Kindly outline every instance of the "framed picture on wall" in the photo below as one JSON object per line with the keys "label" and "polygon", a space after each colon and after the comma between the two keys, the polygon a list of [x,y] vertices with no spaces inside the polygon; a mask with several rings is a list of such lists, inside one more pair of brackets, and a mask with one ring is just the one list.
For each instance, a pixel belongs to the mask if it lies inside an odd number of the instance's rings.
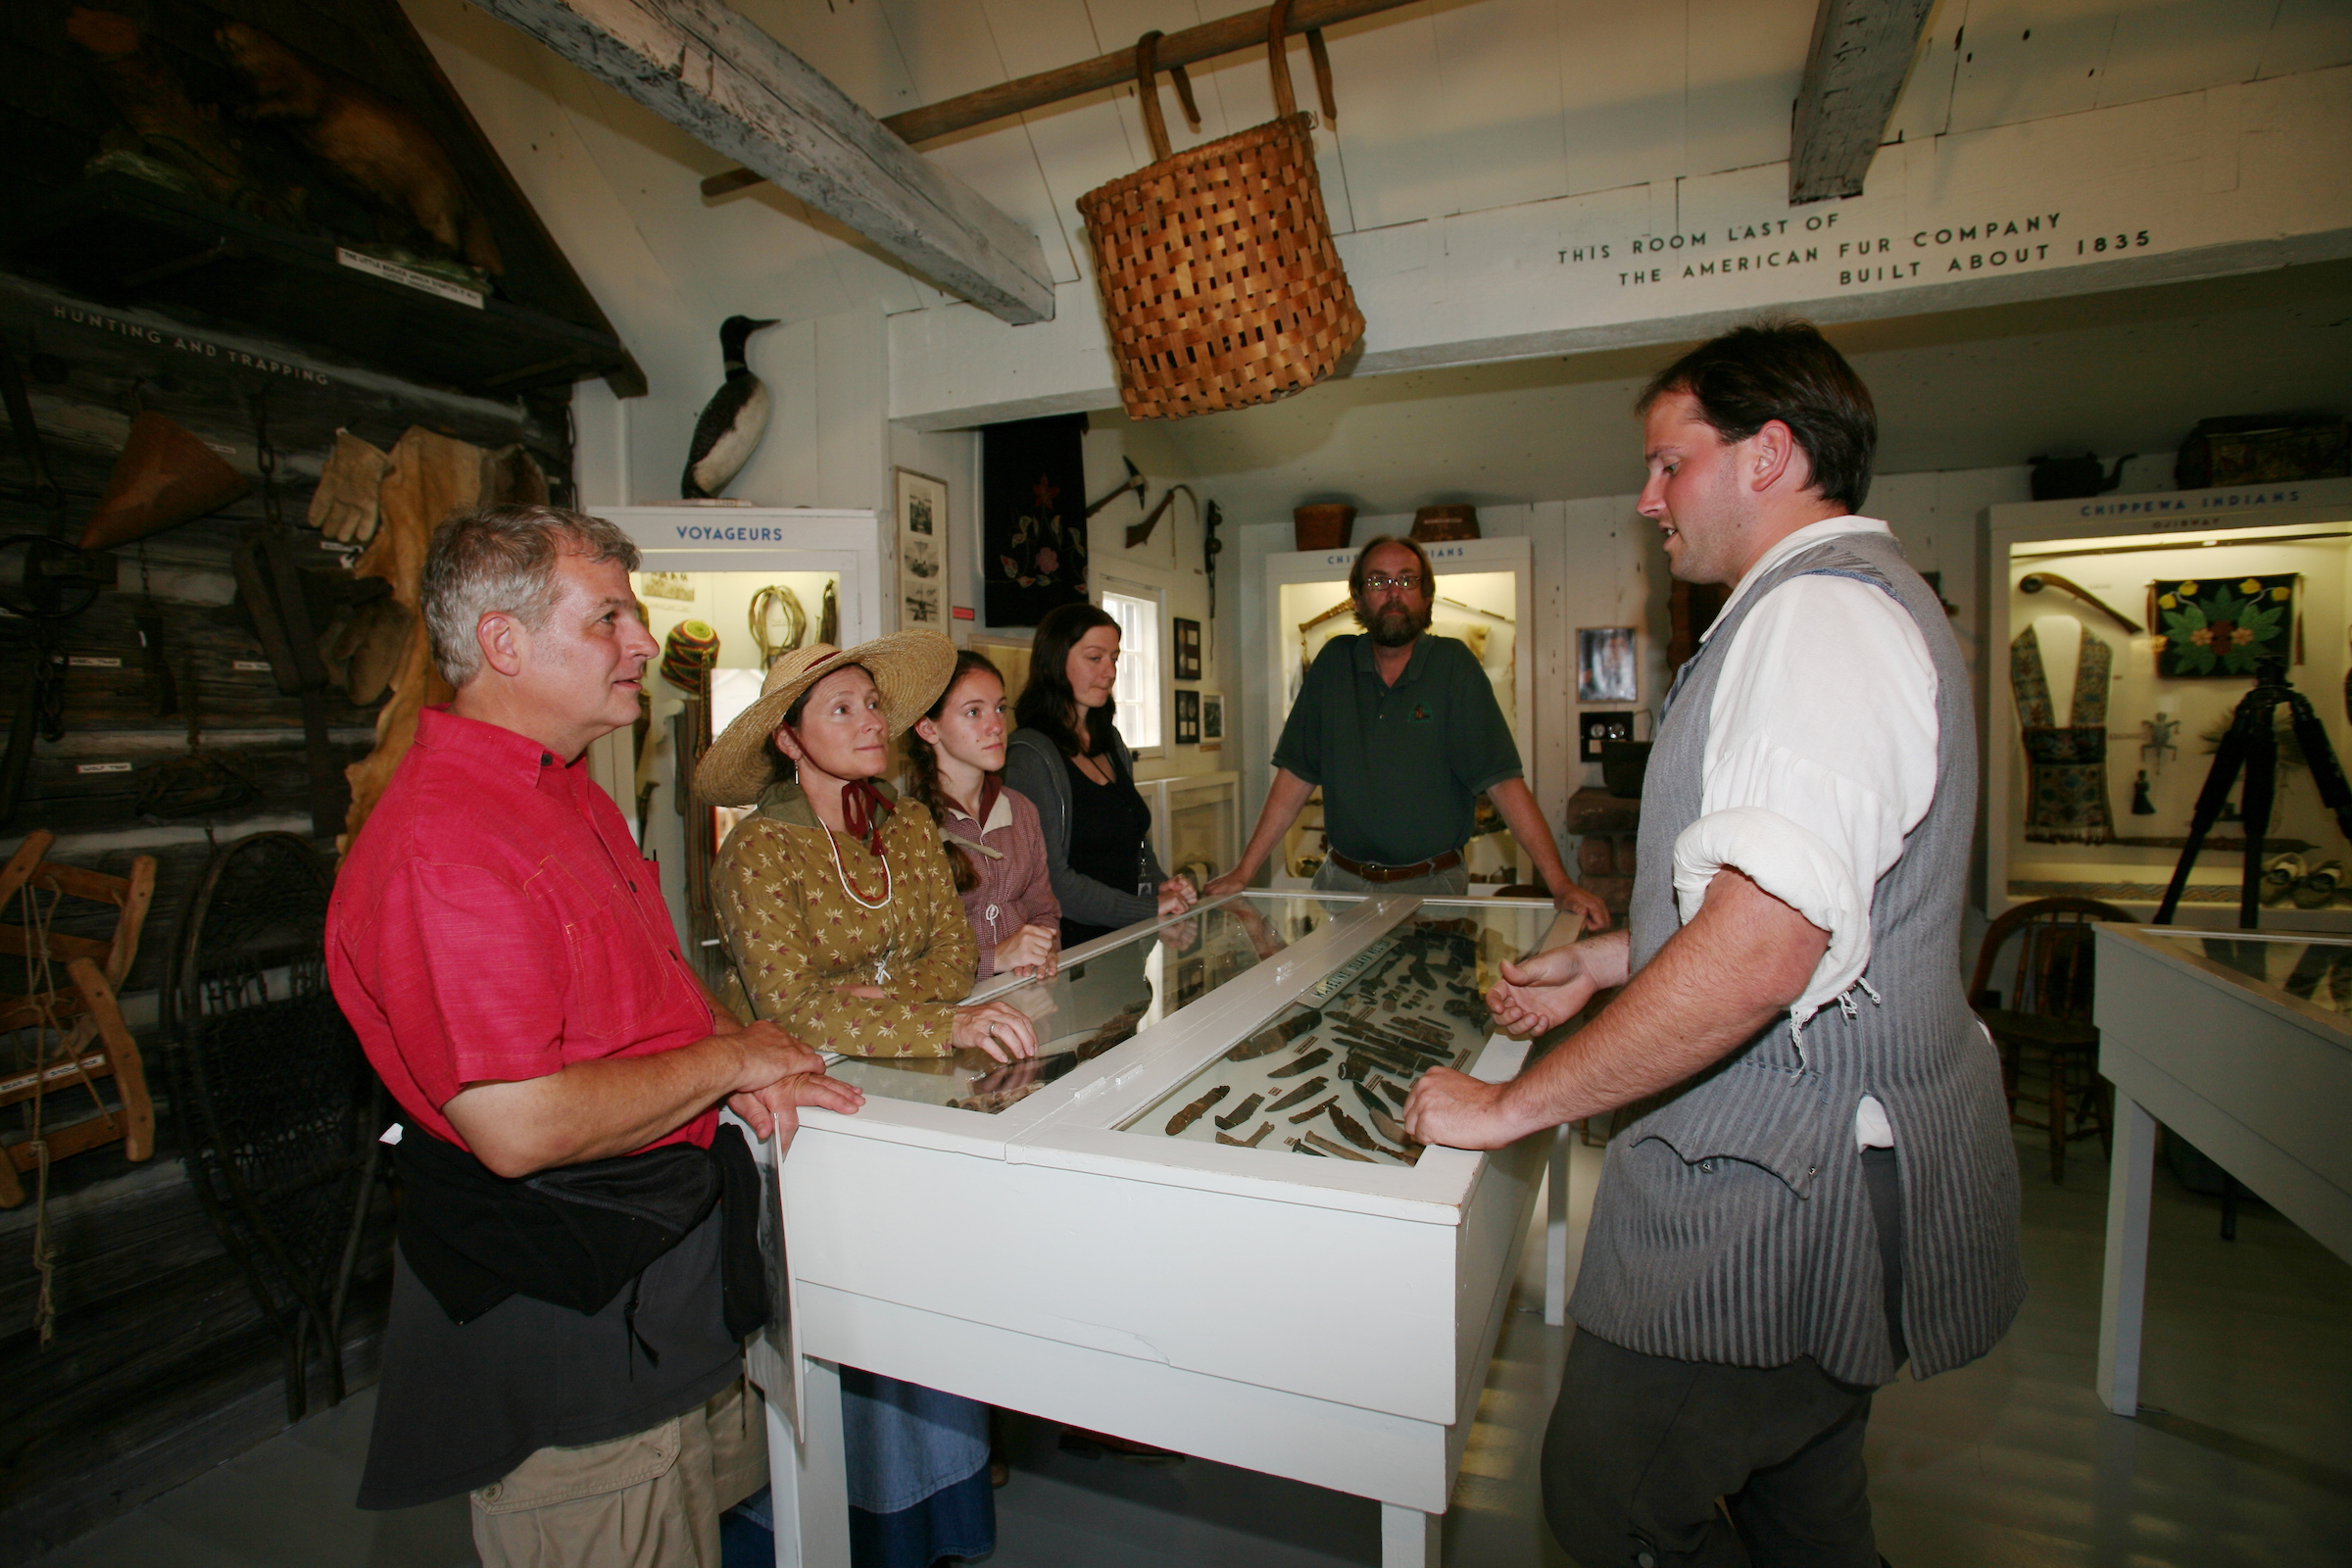
{"label": "framed picture on wall", "polygon": [[1195,689],[1183,688],[1174,692],[1175,743],[1181,745],[1199,745],[1201,741],[1201,694]]}
{"label": "framed picture on wall", "polygon": [[1222,693],[1200,693],[1200,749],[1204,752],[1221,750],[1224,734],[1224,706]]}
{"label": "framed picture on wall", "polygon": [[946,603],[946,568],[949,561],[948,489],[943,480],[902,468],[895,469],[900,613],[900,628],[946,630],[948,618]]}
{"label": "framed picture on wall", "polygon": [[1180,681],[1200,679],[1202,666],[1201,627],[1200,621],[1178,617],[1173,619],[1174,659],[1173,678]]}
{"label": "framed picture on wall", "polygon": [[1630,703],[1638,700],[1637,629],[1633,627],[1581,628],[1577,634],[1577,700],[1581,703]]}
{"label": "framed picture on wall", "polygon": [[1595,762],[1602,760],[1602,744],[1610,740],[1629,741],[1635,739],[1633,711],[1589,711],[1581,714],[1579,758],[1583,761]]}

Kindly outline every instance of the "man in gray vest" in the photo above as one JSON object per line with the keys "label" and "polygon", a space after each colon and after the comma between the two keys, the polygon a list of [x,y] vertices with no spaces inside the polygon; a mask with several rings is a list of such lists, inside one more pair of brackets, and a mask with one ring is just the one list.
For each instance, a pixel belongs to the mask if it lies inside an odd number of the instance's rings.
{"label": "man in gray vest", "polygon": [[1878,1565],[1861,1456],[1872,1393],[1908,1361],[1922,1379],[1985,1354],[2022,1301],[2016,1159],[1996,1056],[1963,998],[1957,948],[1978,776],[1970,680],[1940,604],[1880,521],[1856,515],[1870,482],[1877,419],[1868,392],[1838,353],[1805,322],[1765,322],[1706,343],[1655,376],[1641,400],[1648,476],[1639,510],[1659,523],[1673,575],[1734,591],[1669,695],[1646,776],[1630,929],[1506,965],[1489,1000],[1503,1028],[1531,1036],[1573,1017],[1598,989],[1625,987],[1602,1013],[1514,1081],[1492,1086],[1438,1068],[1414,1089],[1405,1124],[1423,1142],[1485,1149],[1666,1092],[1664,1102],[1611,1139],[1571,1311],[1578,1325],[1543,1455],[1546,1516],[1583,1568],[1726,1564]]}

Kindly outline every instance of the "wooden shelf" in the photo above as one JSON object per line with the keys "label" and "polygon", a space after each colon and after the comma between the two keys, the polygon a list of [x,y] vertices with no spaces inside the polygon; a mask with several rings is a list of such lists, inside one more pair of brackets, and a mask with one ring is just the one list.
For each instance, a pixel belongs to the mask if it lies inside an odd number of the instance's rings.
{"label": "wooden shelf", "polygon": [[197,327],[213,323],[416,381],[501,398],[597,376],[643,379],[628,351],[611,334],[489,296],[477,307],[344,265],[333,240],[299,234],[216,204],[120,174],[90,177],[68,194],[18,215],[0,229],[0,247],[13,269],[49,278],[105,306],[154,308]]}

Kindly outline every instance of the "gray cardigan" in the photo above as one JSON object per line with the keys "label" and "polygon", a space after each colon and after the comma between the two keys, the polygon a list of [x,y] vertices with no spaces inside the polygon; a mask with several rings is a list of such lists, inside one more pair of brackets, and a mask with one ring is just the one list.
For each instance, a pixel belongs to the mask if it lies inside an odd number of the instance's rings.
{"label": "gray cardigan", "polygon": [[[1051,737],[1041,730],[1021,727],[1009,738],[1004,772],[1005,785],[1026,797],[1038,809],[1047,852],[1051,884],[1064,919],[1087,925],[1119,927],[1152,918],[1157,913],[1157,898],[1116,888],[1074,870],[1067,864],[1071,835],[1072,797],[1063,755]],[[1116,776],[1133,780],[1133,757],[1114,727],[1107,733],[1108,750]],[[1142,844],[1144,869],[1154,888],[1167,877],[1148,835]]]}

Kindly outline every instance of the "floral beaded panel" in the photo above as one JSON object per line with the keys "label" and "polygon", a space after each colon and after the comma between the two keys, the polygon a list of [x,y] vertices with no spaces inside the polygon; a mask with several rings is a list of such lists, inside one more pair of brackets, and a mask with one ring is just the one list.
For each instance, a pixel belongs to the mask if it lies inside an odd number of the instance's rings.
{"label": "floral beaded panel", "polygon": [[727,1001],[752,1016],[774,1022],[812,1048],[852,1056],[937,1057],[948,1055],[955,1004],[973,984],[977,948],[931,816],[920,805],[899,798],[879,830],[879,856],[858,839],[824,829],[796,785],[778,785],[729,836],[713,863],[710,884],[735,971]]}

